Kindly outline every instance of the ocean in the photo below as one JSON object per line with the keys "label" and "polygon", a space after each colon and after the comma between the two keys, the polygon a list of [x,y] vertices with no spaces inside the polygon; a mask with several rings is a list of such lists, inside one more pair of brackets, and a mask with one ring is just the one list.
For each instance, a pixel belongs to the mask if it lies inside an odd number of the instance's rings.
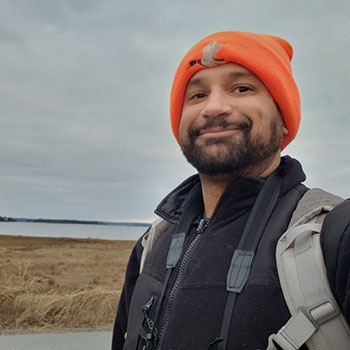
{"label": "ocean", "polygon": [[146,231],[147,227],[145,226],[111,225],[78,224],[52,223],[14,222],[4,222],[0,221],[0,234],[9,235],[34,236],[39,237],[59,237],[82,238],[94,238],[112,240],[136,240]]}

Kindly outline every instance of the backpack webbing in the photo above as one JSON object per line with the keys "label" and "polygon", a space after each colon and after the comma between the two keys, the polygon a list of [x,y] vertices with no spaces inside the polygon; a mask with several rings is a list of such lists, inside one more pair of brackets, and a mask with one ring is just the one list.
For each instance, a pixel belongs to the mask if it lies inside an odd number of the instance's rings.
{"label": "backpack webbing", "polygon": [[284,297],[292,316],[286,324],[277,333],[270,336],[267,350],[281,349],[286,350],[297,350],[305,343],[310,350],[328,350],[332,349],[345,350],[350,350],[350,330],[332,294],[327,277],[320,242],[320,233],[325,212],[331,211],[342,199],[319,189],[315,189],[307,192],[300,201],[294,213],[289,230],[282,236],[278,242],[276,250],[276,259],[280,282]]}

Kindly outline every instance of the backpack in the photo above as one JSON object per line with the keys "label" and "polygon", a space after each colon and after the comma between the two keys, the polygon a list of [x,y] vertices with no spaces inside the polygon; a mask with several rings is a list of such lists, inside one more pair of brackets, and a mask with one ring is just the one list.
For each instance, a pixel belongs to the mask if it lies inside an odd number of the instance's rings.
{"label": "backpack", "polygon": [[288,229],[279,239],[276,249],[276,259],[279,278],[284,297],[292,316],[286,324],[277,333],[270,336],[267,350],[277,350],[276,344],[284,350],[292,350],[299,349],[305,342],[309,350],[320,350],[327,349],[350,350],[350,330],[332,294],[328,281],[320,243],[320,234],[323,220],[327,212],[331,211],[336,205],[343,201],[341,198],[319,189],[312,189],[305,193],[293,214]]}
{"label": "backpack", "polygon": [[[344,350],[350,350],[350,332],[348,324],[339,310],[328,283],[320,242],[320,235],[322,224],[325,214],[333,209],[338,204],[344,199],[319,189],[311,189],[305,193],[299,202],[292,216],[288,229],[280,238],[276,247],[276,259],[279,278],[285,300],[292,316],[286,324],[276,333],[269,337],[267,350],[297,350],[305,343],[310,350],[327,350],[331,349]],[[143,252],[141,257],[140,268],[141,273],[147,256],[159,236],[167,229],[170,224],[164,220],[159,218],[153,222],[151,226],[142,239]]]}

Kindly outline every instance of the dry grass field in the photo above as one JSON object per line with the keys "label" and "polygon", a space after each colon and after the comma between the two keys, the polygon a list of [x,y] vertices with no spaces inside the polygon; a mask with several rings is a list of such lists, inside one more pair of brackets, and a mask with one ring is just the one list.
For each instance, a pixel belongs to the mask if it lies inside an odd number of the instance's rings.
{"label": "dry grass field", "polygon": [[1,333],[30,331],[30,332],[88,328],[112,329],[115,314],[123,282],[126,264],[132,248],[135,242],[129,241],[113,241],[90,239],[51,238],[11,236],[0,235],[0,329]]}

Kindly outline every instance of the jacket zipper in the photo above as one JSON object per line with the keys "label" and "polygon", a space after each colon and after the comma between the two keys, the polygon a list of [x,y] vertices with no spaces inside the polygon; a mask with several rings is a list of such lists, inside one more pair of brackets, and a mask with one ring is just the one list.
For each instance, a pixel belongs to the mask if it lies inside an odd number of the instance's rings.
{"label": "jacket zipper", "polygon": [[183,256],[181,261],[176,279],[170,292],[167,301],[166,306],[166,310],[163,318],[162,325],[158,333],[157,350],[160,346],[161,340],[171,315],[173,306],[173,303],[178,289],[184,276],[184,273],[191,254],[194,249],[198,243],[204,231],[209,223],[210,219],[202,219],[199,223],[196,231],[197,233],[193,240],[187,248]]}
{"label": "jacket zipper", "polygon": [[[167,215],[162,213],[157,210],[156,209],[154,213],[162,219],[171,224],[178,224],[178,220],[174,220],[168,217],[170,216]],[[228,190],[229,185],[224,191],[221,196],[215,207],[215,208],[210,218],[208,219],[203,219],[208,221],[207,224],[208,226],[209,221],[211,221],[213,217],[216,213],[218,209],[218,208],[222,201],[224,196]]]}
{"label": "jacket zipper", "polygon": [[155,213],[157,215],[162,219],[171,224],[175,224],[175,225],[179,222],[176,220],[171,219],[166,215],[161,213],[156,210]]}
{"label": "jacket zipper", "polygon": [[[196,230],[197,234],[187,248],[182,258],[177,276],[169,295],[166,305],[166,309],[165,314],[162,321],[162,326],[159,331],[158,334],[156,349],[159,349],[163,335],[170,318],[172,311],[173,304],[176,294],[176,292],[183,278],[186,267],[191,254],[194,249],[198,243],[202,234],[206,229],[213,218],[216,214],[223,199],[223,198],[228,190],[229,185],[222,194],[210,218],[205,218],[201,219]],[[156,211],[155,213],[163,219],[170,223],[177,223]]]}

